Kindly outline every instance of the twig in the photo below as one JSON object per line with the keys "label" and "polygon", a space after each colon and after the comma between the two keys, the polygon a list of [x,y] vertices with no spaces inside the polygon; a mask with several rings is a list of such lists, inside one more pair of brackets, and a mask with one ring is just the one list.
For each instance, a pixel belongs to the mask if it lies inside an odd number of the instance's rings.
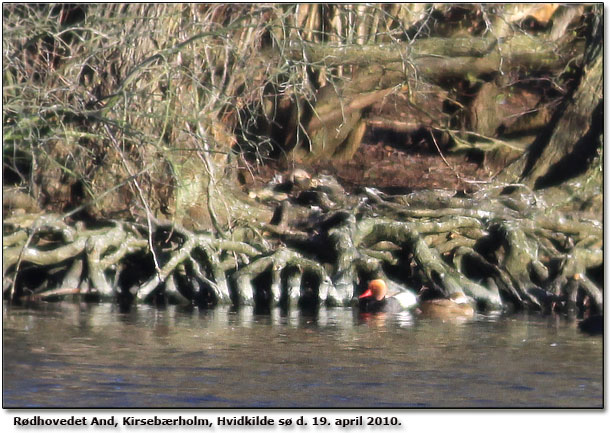
{"label": "twig", "polygon": [[488,181],[479,181],[472,179],[467,179],[460,175],[455,168],[451,166],[444,156],[433,134],[430,132],[433,142],[439,154],[444,162],[451,170],[455,174],[457,179],[466,183],[473,184],[486,184],[491,183]]}
{"label": "twig", "polygon": [[106,123],[104,127],[110,138],[113,145],[120,156],[122,162],[138,192],[138,194],[146,212],[148,228],[148,238],[149,246],[155,266],[155,270],[158,275],[160,273],[160,269],[157,257],[155,252],[152,238],[153,228],[151,217],[151,212],[147,202],[136,178],[133,174],[130,166],[118,144],[112,132]]}

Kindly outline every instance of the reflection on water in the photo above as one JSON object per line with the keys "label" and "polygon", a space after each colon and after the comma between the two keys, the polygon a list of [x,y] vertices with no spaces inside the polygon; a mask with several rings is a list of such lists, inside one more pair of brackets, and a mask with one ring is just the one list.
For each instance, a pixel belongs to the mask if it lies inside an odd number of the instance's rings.
{"label": "reflection on water", "polygon": [[124,314],[111,305],[85,305],[61,303],[42,305],[33,310],[3,306],[3,407],[371,407],[601,407],[603,403],[603,339],[582,336],[573,324],[554,318],[536,316],[480,317],[473,322],[449,323],[415,318],[408,314],[359,316],[347,308],[321,309],[316,315],[294,311],[282,316],[276,309],[268,315],[255,315],[249,307],[235,312],[223,307],[208,311],[138,307]]}

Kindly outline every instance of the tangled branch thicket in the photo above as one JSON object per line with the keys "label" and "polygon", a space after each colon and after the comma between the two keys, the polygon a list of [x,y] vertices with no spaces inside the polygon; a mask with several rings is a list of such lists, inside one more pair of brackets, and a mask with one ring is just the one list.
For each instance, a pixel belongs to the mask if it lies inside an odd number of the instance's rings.
{"label": "tangled branch thicket", "polygon": [[[399,290],[431,287],[444,296],[459,290],[476,299],[480,308],[602,309],[601,138],[597,111],[588,119],[586,109],[603,102],[594,72],[601,69],[600,56],[583,60],[583,37],[558,45],[568,25],[574,25],[573,9],[565,7],[570,20],[556,18],[544,45],[531,45],[531,35],[511,23],[509,6],[355,5],[176,5],[172,4],[52,5],[8,5],[3,10],[3,293],[12,300],[49,298],[68,295],[175,302],[256,304],[349,304],[369,278],[383,277]],[[285,192],[271,189],[244,192],[237,179],[272,159],[294,160],[349,159],[356,151],[367,127],[366,111],[375,103],[404,91],[411,107],[428,102],[425,90],[443,96],[452,109],[428,125],[432,136],[451,140],[455,149],[508,147],[522,149],[502,183],[471,184],[474,192],[465,196],[445,191],[417,191],[400,197],[365,187],[359,195],[348,193],[330,176],[293,174]],[[532,154],[482,128],[468,132],[466,101],[449,88],[462,81],[482,90],[497,74],[522,82],[526,73],[554,88],[550,116],[576,112],[590,125],[586,144],[545,156],[551,165],[584,148],[586,167],[560,185],[550,185],[547,168],[531,170]],[[406,128],[405,123],[378,118],[374,121]],[[579,13],[594,23],[599,10]],[[453,36],[453,44],[439,44],[439,37]]]}

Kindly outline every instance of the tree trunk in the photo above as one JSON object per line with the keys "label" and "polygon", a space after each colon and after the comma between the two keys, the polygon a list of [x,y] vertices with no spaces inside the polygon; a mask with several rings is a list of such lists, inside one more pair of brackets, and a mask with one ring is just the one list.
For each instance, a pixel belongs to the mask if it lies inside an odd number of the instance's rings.
{"label": "tree trunk", "polygon": [[525,154],[503,173],[500,179],[506,182],[522,182],[531,187],[542,188],[564,182],[567,178],[574,177],[586,171],[600,148],[603,128],[603,25],[596,19],[592,24],[592,28],[584,58],[584,62],[579,84],[570,95],[564,99],[564,104],[555,114],[544,134],[540,134],[537,140]]}

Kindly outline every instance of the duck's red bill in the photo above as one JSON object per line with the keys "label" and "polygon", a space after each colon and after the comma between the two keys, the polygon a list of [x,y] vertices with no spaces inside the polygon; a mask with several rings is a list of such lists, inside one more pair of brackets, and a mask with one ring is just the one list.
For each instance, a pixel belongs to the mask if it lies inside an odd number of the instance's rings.
{"label": "duck's red bill", "polygon": [[372,290],[371,289],[367,289],[364,293],[359,296],[359,300],[360,299],[367,297],[371,297],[373,294]]}

